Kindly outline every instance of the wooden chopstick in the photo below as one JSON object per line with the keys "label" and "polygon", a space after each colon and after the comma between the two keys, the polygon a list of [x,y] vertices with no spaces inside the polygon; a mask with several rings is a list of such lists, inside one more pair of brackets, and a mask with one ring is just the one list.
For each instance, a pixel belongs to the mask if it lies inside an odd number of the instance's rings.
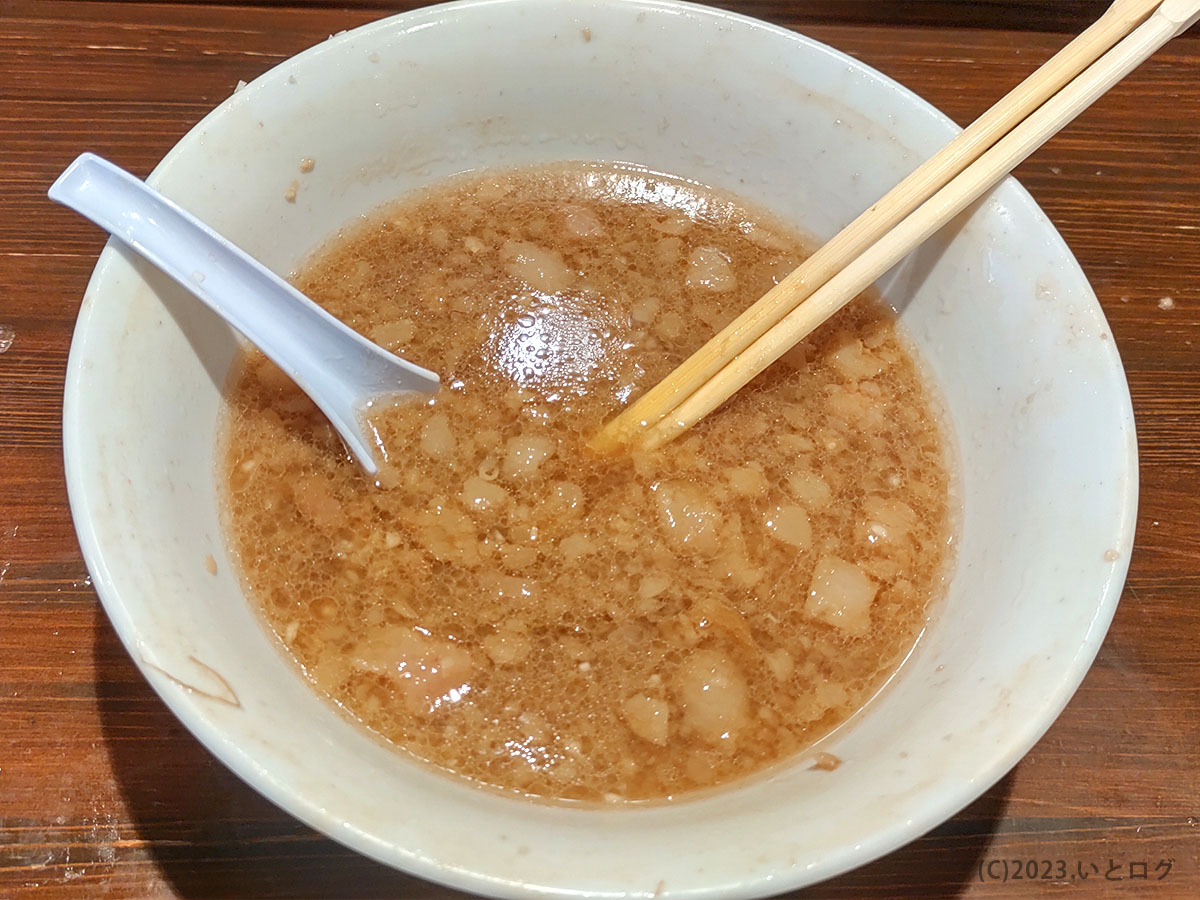
{"label": "wooden chopstick", "polygon": [[1164,0],[1140,26],[1049,100],[889,232],[853,260],[770,330],[729,362],[637,442],[648,450],[670,441],[712,411],[945,224],[1000,181],[1020,163],[1158,49],[1200,19],[1200,0]]}
{"label": "wooden chopstick", "polygon": [[776,286],[606,426],[591,441],[593,449],[605,451],[631,441],[650,428],[775,325],[839,271],[847,261],[859,255],[1031,113],[1145,20],[1162,0],[1115,0],[1103,16],[851,223]]}

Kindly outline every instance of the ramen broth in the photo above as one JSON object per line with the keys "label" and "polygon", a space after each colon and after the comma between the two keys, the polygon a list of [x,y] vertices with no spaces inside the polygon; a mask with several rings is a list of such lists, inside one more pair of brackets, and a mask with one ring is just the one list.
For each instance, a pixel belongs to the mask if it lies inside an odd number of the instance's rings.
{"label": "ramen broth", "polygon": [[313,684],[366,727],[421,760],[490,786],[544,798],[613,801],[664,798],[729,782],[796,755],[859,709],[897,668],[916,641],[947,574],[953,528],[948,446],[934,396],[888,308],[862,296],[692,431],[658,451],[595,455],[586,446],[599,427],[790,271],[806,254],[803,240],[771,217],[715,190],[630,167],[576,164],[459,177],[376,212],[332,240],[295,277],[299,287],[336,316],[382,345],[440,373],[444,386],[434,398],[376,405],[368,414],[387,456],[376,484],[362,474],[316,407],[276,368],[257,353],[248,353],[229,384],[223,470],[228,534],[251,599]]}

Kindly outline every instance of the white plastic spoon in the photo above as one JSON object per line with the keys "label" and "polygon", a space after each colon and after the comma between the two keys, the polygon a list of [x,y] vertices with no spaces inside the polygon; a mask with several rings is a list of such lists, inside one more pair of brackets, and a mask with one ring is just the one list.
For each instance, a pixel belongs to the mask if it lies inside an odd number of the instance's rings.
{"label": "white plastic spoon", "polygon": [[87,152],[74,160],[49,189],[49,198],[79,212],[139,253],[191,292],[259,348],[299,386],[325,414],[362,467],[371,476],[378,472],[378,463],[358,415],[373,399],[405,392],[435,393],[440,386],[437,374],[392,355],[354,332],[274,273],[180,207],[116,165]]}

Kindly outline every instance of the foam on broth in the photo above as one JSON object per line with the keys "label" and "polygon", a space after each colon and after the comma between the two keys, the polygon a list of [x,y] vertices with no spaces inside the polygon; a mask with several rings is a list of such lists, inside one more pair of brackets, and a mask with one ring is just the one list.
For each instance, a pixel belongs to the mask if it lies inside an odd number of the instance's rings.
{"label": "foam on broth", "polygon": [[585,446],[596,429],[795,266],[806,252],[800,238],[764,214],[708,188],[630,167],[576,164],[463,177],[387,207],[334,239],[298,274],[297,285],[332,313],[378,342],[442,374],[444,387],[436,399],[375,409],[369,417],[389,455],[377,485],[365,479],[316,408],[269,361],[250,353],[230,382],[223,471],[229,536],[251,598],[311,681],[364,725],[416,757],[488,785],[549,799],[654,799],[722,784],[794,755],[859,709],[910,651],[945,578],[953,533],[946,442],[929,389],[887,309],[861,297],[692,432],[659,451],[597,458]]}

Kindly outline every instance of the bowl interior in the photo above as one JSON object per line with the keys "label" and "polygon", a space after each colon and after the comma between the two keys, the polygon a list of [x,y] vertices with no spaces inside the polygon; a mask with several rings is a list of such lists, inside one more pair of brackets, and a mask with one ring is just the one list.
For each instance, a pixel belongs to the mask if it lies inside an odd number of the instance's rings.
{"label": "bowl interior", "polygon": [[[222,385],[236,346],[234,334],[185,294],[118,246],[106,248],[85,297],[71,353],[64,424],[69,495],[85,555],[106,610],[147,678],[189,728],[246,781],[305,822],[379,860],[443,882],[505,897],[544,892],[732,897],[771,893],[834,875],[911,840],[976,797],[1028,751],[1076,688],[1104,635],[1126,571],[1136,494],[1135,441],[1128,391],[1106,322],[1078,266],[1048,220],[1019,186],[1009,180],[880,281],[941,386],[961,453],[964,516],[954,583],[913,655],[879,698],[824,745],[845,762],[833,772],[812,771],[803,760],[734,789],[662,808],[603,810],[544,806],[484,793],[411,764],[358,730],[317,697],[272,644],[242,595],[219,528],[212,450]],[[341,35],[275,68],[230,98],[177,145],[154,173],[152,183],[278,271],[287,272],[341,224],[412,187],[470,168],[574,159],[627,160],[734,191],[821,237],[830,236],[954,134],[953,125],[921,100],[861,64],[803,37],[726,13],[677,3],[485,0],[431,8]]]}

